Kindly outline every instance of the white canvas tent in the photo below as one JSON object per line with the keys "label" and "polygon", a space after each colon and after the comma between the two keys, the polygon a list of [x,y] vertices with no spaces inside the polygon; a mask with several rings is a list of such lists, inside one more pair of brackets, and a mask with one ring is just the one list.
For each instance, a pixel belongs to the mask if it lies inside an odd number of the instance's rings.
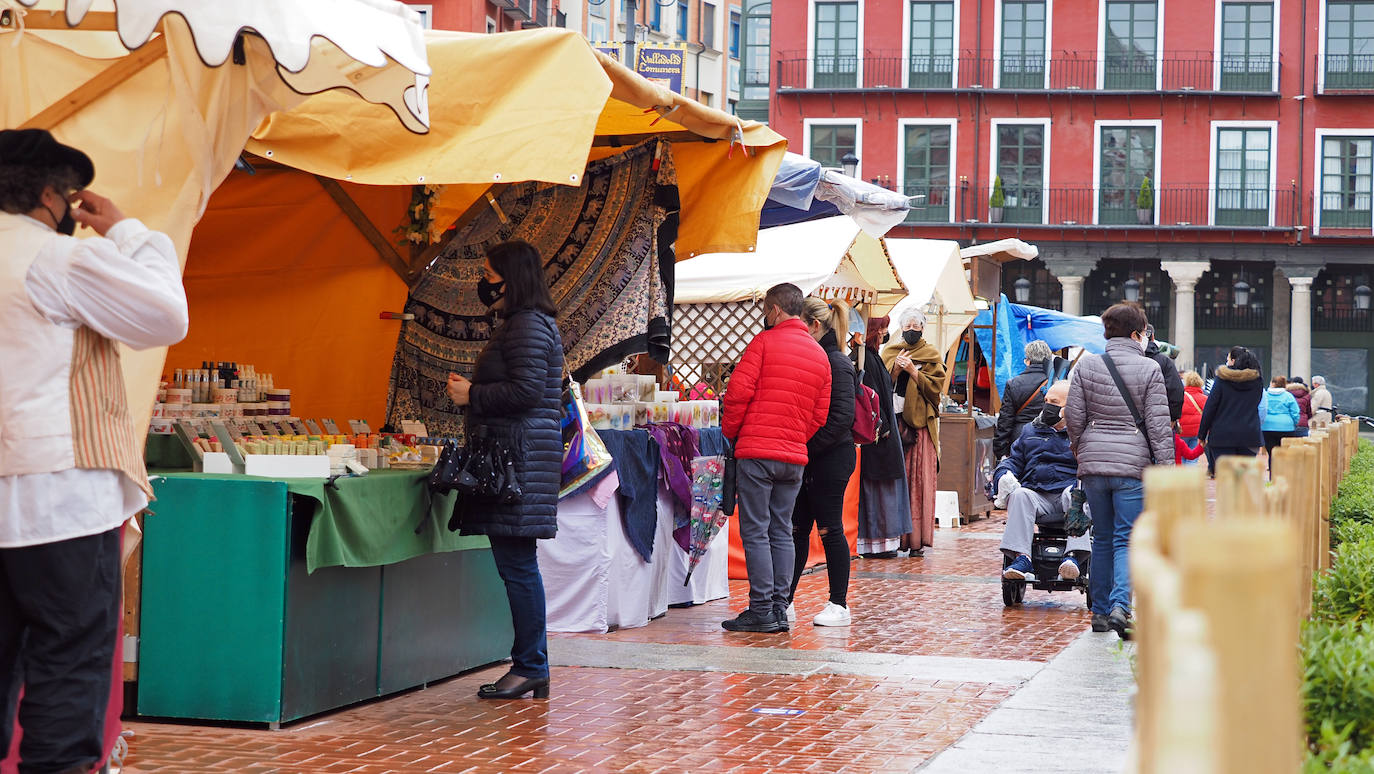
{"label": "white canvas tent", "polygon": [[867,304],[881,315],[907,295],[907,289],[889,257],[884,241],[867,234],[851,217],[841,216],[760,230],[756,251],[749,253],[708,253],[676,264],[675,304],[721,304],[761,300],[769,288],[784,281],[797,285],[804,294]]}
{"label": "white canvas tent", "polygon": [[976,317],[978,309],[967,278],[959,245],[953,241],[918,239],[887,239],[886,243],[891,259],[909,294],[892,308],[890,330],[894,336],[898,335],[900,314],[909,308],[917,307],[927,315],[925,334],[941,352],[948,352],[961,338],[966,328]]}

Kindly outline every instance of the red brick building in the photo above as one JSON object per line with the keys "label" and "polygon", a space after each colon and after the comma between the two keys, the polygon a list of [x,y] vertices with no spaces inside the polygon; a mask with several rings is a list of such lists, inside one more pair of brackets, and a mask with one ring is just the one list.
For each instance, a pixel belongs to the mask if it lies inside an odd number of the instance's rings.
{"label": "red brick building", "polygon": [[909,221],[894,234],[982,242],[1014,235],[1040,246],[1042,259],[1007,271],[1004,291],[1038,305],[1091,314],[1126,296],[1140,299],[1163,336],[1184,345],[1183,359],[1216,366],[1232,343],[1253,347],[1270,374],[1327,375],[1342,408],[1367,412],[1374,357],[1369,295],[1374,276],[1374,0],[772,0],[745,0],[741,114],[752,111],[792,140],[793,149],[838,168],[848,153],[858,158],[858,175],[918,197]]}

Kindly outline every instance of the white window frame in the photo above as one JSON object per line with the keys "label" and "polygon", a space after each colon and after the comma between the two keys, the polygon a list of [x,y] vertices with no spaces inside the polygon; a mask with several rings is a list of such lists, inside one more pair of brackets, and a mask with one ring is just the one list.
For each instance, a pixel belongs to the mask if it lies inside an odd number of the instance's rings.
{"label": "white window frame", "polygon": [[954,194],[956,181],[957,163],[958,119],[950,118],[903,118],[898,121],[898,138],[897,181],[899,194],[905,190],[906,129],[911,126],[941,126],[948,127],[950,131],[950,153],[948,194],[949,210],[949,223],[955,222],[957,208]]}
{"label": "white window frame", "polygon": [[[910,88],[909,80],[910,76],[909,60],[911,55],[911,5],[914,0],[903,0],[902,65],[901,88]],[[953,0],[953,45],[952,50],[953,62],[952,87],[957,87],[959,83],[959,70],[960,58],[959,53],[961,0]]]}
{"label": "white window frame", "polygon": [[724,41],[727,45],[722,47],[722,39],[720,33],[720,24],[721,8],[717,3],[711,2],[703,2],[698,6],[699,20],[699,26],[701,18],[704,16],[704,7],[709,6],[713,9],[712,18],[712,46],[705,46],[703,33],[703,46],[709,51],[724,51],[728,49],[728,41]]}
{"label": "white window frame", "polygon": [[863,147],[863,127],[864,121],[860,116],[851,118],[805,118],[803,124],[804,142],[803,151],[806,158],[811,159],[811,128],[817,126],[852,126],[856,127],[855,144],[855,155],[859,157],[860,163],[855,173],[854,177],[862,180],[862,166],[864,154]]}
{"label": "white window frame", "polygon": [[487,16],[485,20],[487,30],[489,34],[492,33],[499,32],[499,24],[493,17]]}
{"label": "white window frame", "polygon": [[807,0],[808,5],[807,10],[807,77],[806,81],[808,89],[814,88],[814,60],[816,48],[816,6],[841,2],[857,2],[857,30],[856,53],[857,61],[856,88],[860,88],[864,85],[865,15],[865,0]]}
{"label": "white window frame", "polygon": [[407,3],[408,7],[420,14],[422,21],[422,28],[428,30],[433,30],[433,4],[413,4]]}
{"label": "white window frame", "polygon": [[[1108,0],[1098,0],[1098,23],[1097,90],[1102,91],[1105,87],[1105,57],[1106,7]],[[1156,76],[1155,91],[1162,91],[1164,39],[1165,0],[1155,0],[1157,6],[1156,31]],[[1214,51],[1214,59],[1219,55],[1219,44]],[[1275,41],[1279,40],[1275,34]]]}
{"label": "white window frame", "polygon": [[[1258,0],[1216,0],[1215,7],[1214,55],[1213,72],[1213,91],[1221,92],[1221,76],[1223,5],[1229,2],[1239,2],[1254,3]],[[1281,9],[1281,0],[1268,0],[1272,6],[1271,32],[1273,41],[1273,48],[1271,58],[1271,91],[1278,92],[1279,66],[1279,52]],[[1323,9],[1323,15],[1325,4],[1324,0],[1318,0]]]}
{"label": "white window frame", "polygon": [[[1003,0],[994,0],[993,73],[993,89],[1000,89],[1000,63],[1001,59]],[[1048,89],[1050,80],[1052,52],[1053,10],[1054,0],[1045,0],[1046,8],[1045,49],[1046,63],[1042,88]]]}
{"label": "white window frame", "polygon": [[[609,22],[605,19],[601,18],[588,18],[588,31],[587,36],[590,41],[596,43],[609,43],[611,35]],[[603,34],[599,35],[595,35],[596,28],[600,28]]]}
{"label": "white window frame", "polygon": [[1162,152],[1162,119],[1134,119],[1120,120],[1102,119],[1094,121],[1093,154],[1093,189],[1092,221],[1093,225],[1101,225],[1099,209],[1100,205],[1101,173],[1101,129],[1105,127],[1153,127],[1155,131],[1154,169],[1151,179],[1154,190],[1153,199],[1154,208],[1153,217],[1154,224],[1159,225],[1158,217],[1160,208],[1159,179]]}
{"label": "white window frame", "polygon": [[1276,190],[1278,134],[1278,122],[1273,120],[1265,121],[1215,120],[1210,123],[1209,185],[1209,203],[1208,226],[1216,226],[1217,196],[1219,192],[1216,179],[1217,171],[1217,157],[1219,149],[1219,131],[1225,129],[1267,129],[1270,135],[1269,172],[1268,186],[1271,193],[1269,197],[1268,227],[1274,227],[1275,221],[1277,191]]}
{"label": "white window frame", "polygon": [[1048,225],[1050,203],[1048,192],[1050,187],[1051,171],[1052,119],[1048,117],[1018,117],[1016,118],[995,118],[990,120],[989,164],[987,181],[989,194],[997,177],[998,131],[1002,125],[1018,125],[1037,124],[1043,127],[1042,135],[1044,139],[1044,154],[1042,184],[1042,218],[1041,225]]}
{"label": "white window frame", "polygon": [[[1316,128],[1315,133],[1315,143],[1313,165],[1314,176],[1313,178],[1312,233],[1316,235],[1321,233],[1321,223],[1320,219],[1322,188],[1322,168],[1323,145],[1326,138],[1333,137],[1367,137],[1374,138],[1374,128]],[[1370,233],[1374,235],[1374,218],[1372,218]],[[1374,190],[1370,195],[1374,199]],[[1323,10],[1326,2],[1322,2]],[[1374,208],[1374,200],[1370,205]]]}

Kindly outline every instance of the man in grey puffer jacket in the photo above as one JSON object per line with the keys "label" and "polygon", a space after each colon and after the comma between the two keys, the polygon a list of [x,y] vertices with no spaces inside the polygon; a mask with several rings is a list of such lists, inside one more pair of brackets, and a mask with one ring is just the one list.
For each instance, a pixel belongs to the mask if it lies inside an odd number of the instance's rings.
{"label": "man in grey puffer jacket", "polygon": [[[1067,428],[1093,521],[1093,565],[1090,577],[1093,631],[1115,630],[1123,639],[1128,638],[1131,590],[1128,563],[1128,548],[1134,523],[1143,507],[1143,469],[1152,463],[1173,465],[1173,433],[1165,383],[1158,363],[1143,354],[1148,341],[1146,316],[1138,307],[1119,303],[1101,315],[1108,344],[1104,356],[1085,356],[1073,373],[1066,411]],[[1145,434],[1141,433],[1104,359],[1110,357],[1145,424]]]}

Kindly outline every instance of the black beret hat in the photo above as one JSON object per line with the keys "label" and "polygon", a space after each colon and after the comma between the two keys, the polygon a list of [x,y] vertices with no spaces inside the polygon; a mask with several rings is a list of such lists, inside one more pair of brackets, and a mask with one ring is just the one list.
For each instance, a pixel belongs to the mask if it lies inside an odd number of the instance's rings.
{"label": "black beret hat", "polygon": [[15,130],[0,130],[0,166],[27,167],[47,170],[52,169],[67,168],[76,173],[81,188],[88,186],[94,178],[94,168],[91,159],[82,151],[58,142],[49,131],[42,129],[19,129]]}

